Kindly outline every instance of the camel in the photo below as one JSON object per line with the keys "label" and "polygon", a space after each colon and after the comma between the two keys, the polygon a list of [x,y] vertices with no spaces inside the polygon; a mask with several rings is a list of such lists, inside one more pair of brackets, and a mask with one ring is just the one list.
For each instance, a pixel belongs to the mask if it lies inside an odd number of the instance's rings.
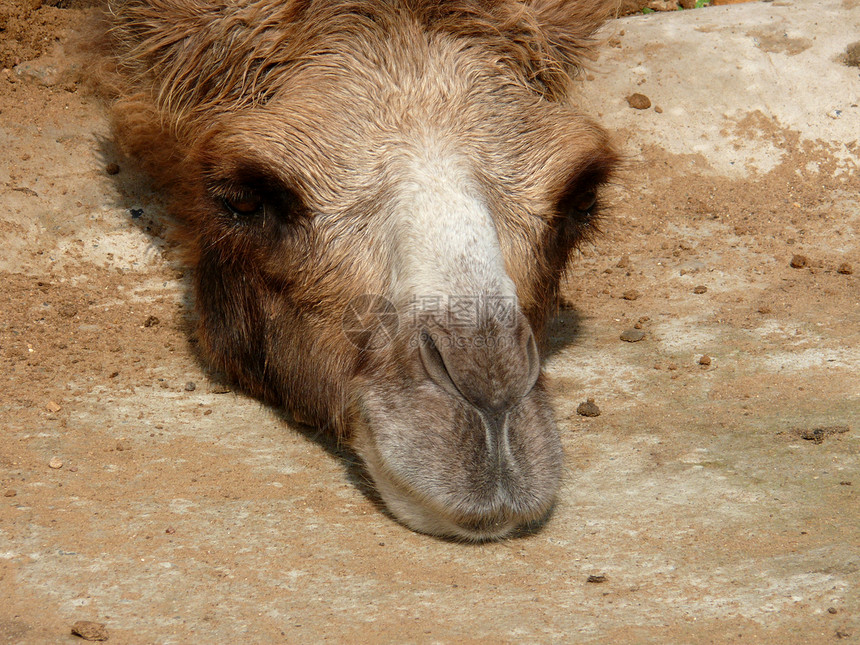
{"label": "camel", "polygon": [[540,342],[559,299],[559,284],[573,250],[594,232],[602,190],[619,162],[608,133],[578,109],[571,95],[571,82],[593,50],[597,30],[610,15],[611,3],[603,0],[111,0],[105,19],[103,70],[117,142],[170,198],[176,237],[191,268],[202,355],[246,392],[332,434],[359,456],[383,504],[398,521],[419,532],[466,541],[496,540],[543,524],[554,506],[562,471],[562,449],[540,363]]}

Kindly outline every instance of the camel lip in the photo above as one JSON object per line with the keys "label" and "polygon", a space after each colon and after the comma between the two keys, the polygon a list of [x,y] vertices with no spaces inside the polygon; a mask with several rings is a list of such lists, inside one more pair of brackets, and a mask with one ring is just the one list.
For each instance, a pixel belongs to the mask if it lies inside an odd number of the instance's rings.
{"label": "camel lip", "polygon": [[382,456],[374,440],[368,437],[354,446],[375,489],[388,514],[400,523],[417,532],[449,540],[467,543],[479,543],[503,540],[524,531],[530,531],[544,524],[555,505],[555,491],[546,499],[530,508],[525,508],[499,486],[497,492],[492,499],[467,510],[462,508],[467,494],[461,500],[452,500],[453,505],[418,490],[413,483],[392,468]]}

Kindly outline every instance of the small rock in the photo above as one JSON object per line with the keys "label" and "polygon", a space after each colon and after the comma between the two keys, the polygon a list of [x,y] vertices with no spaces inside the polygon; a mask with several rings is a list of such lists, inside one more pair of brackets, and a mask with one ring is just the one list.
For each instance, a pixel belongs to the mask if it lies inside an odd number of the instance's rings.
{"label": "small rock", "polygon": [[649,98],[645,95],[640,93],[634,93],[626,98],[628,103],[631,108],[642,110],[649,108],[651,106],[651,102]]}
{"label": "small rock", "polygon": [[4,492],[4,497],[14,497],[17,495],[17,491],[13,489],[9,489]]}
{"label": "small rock", "polygon": [[622,293],[622,298],[630,301],[637,300],[640,296],[639,292],[635,290],[629,290]]}
{"label": "small rock", "polygon": [[190,381],[185,384],[184,389],[189,392],[196,390],[196,383],[192,381]]}
{"label": "small rock", "polygon": [[837,269],[837,273],[845,275],[853,275],[853,268],[851,264],[847,263],[841,263]]}
{"label": "small rock", "polygon": [[860,67],[860,41],[848,45],[846,48],[846,65],[851,66]]}
{"label": "small rock", "polygon": [[802,268],[808,265],[808,259],[805,255],[796,254],[791,257],[790,266],[793,268]]}
{"label": "small rock", "polygon": [[231,390],[229,386],[225,384],[215,383],[209,388],[209,392],[215,394],[222,394],[229,393]]}
{"label": "small rock", "polygon": [[703,294],[707,292],[707,287],[703,285],[699,285],[695,287],[694,286],[693,293],[696,294]]}
{"label": "small rock", "polygon": [[580,403],[577,409],[577,413],[582,416],[589,417],[597,417],[602,413],[593,398],[589,398],[584,402]]}
{"label": "small rock", "polygon": [[118,164],[112,162],[107,164],[105,168],[105,172],[109,175],[115,175],[120,172],[120,168]]}
{"label": "small rock", "polygon": [[169,527],[165,529],[165,533],[168,534],[174,534],[175,532],[175,528],[171,527]]}
{"label": "small rock", "polygon": [[587,583],[601,583],[606,582],[607,578],[605,574],[590,574],[587,579]]}
{"label": "small rock", "polygon": [[64,303],[58,308],[58,312],[62,317],[67,318],[72,318],[77,315],[78,311],[76,306],[71,303]]}
{"label": "small rock", "polygon": [[89,621],[76,621],[71,628],[71,633],[89,641],[107,641],[109,637],[105,624]]}
{"label": "small rock", "polygon": [[826,610],[831,614],[836,614],[838,610],[834,607],[830,607]]}
{"label": "small rock", "polygon": [[148,328],[159,325],[160,321],[157,316],[151,315],[144,321],[143,326]]}
{"label": "small rock", "polygon": [[626,268],[630,266],[630,259],[629,255],[625,255],[617,262],[616,267],[621,268]]}
{"label": "small rock", "polygon": [[839,482],[839,484],[843,486],[851,486],[852,484],[852,482],[850,481],[844,480]]}
{"label": "small rock", "polygon": [[674,11],[678,9],[678,4],[676,0],[649,0],[647,7],[655,11]]}
{"label": "small rock", "polygon": [[62,407],[54,401],[49,401],[45,408],[47,412],[52,413],[56,413],[61,411]]}
{"label": "small rock", "polygon": [[659,106],[655,106],[654,111],[659,114],[661,114],[663,113],[663,109]]}
{"label": "small rock", "polygon": [[627,342],[637,342],[642,340],[645,336],[645,332],[640,329],[631,328],[622,332],[620,336],[620,340]]}
{"label": "small rock", "polygon": [[58,457],[53,457],[48,464],[51,469],[61,469],[63,466],[63,461]]}
{"label": "small rock", "polygon": [[772,310],[770,306],[766,305],[763,305],[758,308],[758,313],[763,314],[768,314],[772,313]]}
{"label": "small rock", "polygon": [[711,357],[706,354],[704,354],[699,358],[698,363],[703,366],[708,366],[710,365],[712,360]]}

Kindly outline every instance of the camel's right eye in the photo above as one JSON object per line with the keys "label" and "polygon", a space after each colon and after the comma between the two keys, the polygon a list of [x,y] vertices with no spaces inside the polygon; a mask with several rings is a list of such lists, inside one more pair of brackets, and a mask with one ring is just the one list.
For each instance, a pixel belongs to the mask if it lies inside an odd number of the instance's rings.
{"label": "camel's right eye", "polygon": [[222,202],[228,211],[236,217],[246,218],[255,216],[261,212],[263,208],[263,200],[259,195],[252,193],[247,193],[238,195],[222,197]]}

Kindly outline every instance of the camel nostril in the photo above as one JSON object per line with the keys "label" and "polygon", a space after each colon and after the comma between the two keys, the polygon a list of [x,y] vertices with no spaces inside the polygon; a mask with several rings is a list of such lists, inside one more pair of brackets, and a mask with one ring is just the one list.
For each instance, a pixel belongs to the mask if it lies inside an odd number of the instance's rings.
{"label": "camel nostril", "polygon": [[423,365],[428,375],[434,382],[451,395],[459,398],[465,395],[458,389],[447,368],[445,362],[430,333],[426,330],[422,330],[419,339],[419,354]]}
{"label": "camel nostril", "polygon": [[529,325],[523,318],[518,325],[511,327],[490,326],[474,330],[455,330],[440,328],[432,332],[426,329],[421,329],[418,346],[420,359],[426,373],[438,386],[454,397],[464,399],[480,410],[486,412],[501,412],[514,405],[534,388],[540,373],[540,359],[536,341]]}
{"label": "camel nostril", "polygon": [[528,374],[524,396],[534,388],[540,374],[540,359],[538,347],[533,332],[528,328],[528,337],[526,341],[526,353],[528,368]]}

